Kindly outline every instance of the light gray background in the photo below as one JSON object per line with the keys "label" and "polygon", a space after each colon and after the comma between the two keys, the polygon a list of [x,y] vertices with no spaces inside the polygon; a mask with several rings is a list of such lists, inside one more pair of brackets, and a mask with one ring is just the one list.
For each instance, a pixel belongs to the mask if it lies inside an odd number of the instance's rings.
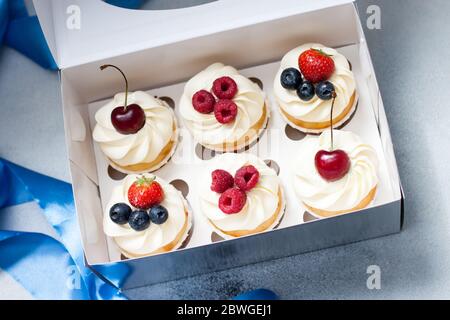
{"label": "light gray background", "polygon": [[[378,1],[358,0],[363,25],[367,24],[365,10],[370,3],[380,5],[382,14],[382,30],[365,30],[389,120],[401,176],[406,195],[406,215],[404,231],[396,235],[220,272],[127,291],[127,295],[132,299],[210,299],[227,298],[242,291],[262,287],[271,288],[284,299],[411,298],[450,298],[450,235],[449,207],[450,155],[449,147],[450,135],[450,92],[448,88],[450,80],[450,23],[448,17],[450,2],[446,0],[384,0]],[[70,181],[63,136],[63,126],[57,74],[42,69],[9,48],[0,50],[0,155],[17,163],[63,180]],[[48,228],[40,217],[34,216],[27,206],[19,209],[0,212],[4,216],[9,215],[7,224],[25,229]],[[6,274],[0,271],[0,298],[28,298],[28,294]],[[366,285],[366,267],[377,264],[381,269],[381,290],[367,290]],[[181,3],[199,3],[208,1],[167,1],[159,0],[148,3],[149,8],[173,7]]]}

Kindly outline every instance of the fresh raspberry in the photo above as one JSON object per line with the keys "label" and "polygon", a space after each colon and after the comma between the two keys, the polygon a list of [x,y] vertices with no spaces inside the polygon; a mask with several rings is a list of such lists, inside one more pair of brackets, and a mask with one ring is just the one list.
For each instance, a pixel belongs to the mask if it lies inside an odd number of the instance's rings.
{"label": "fresh raspberry", "polygon": [[244,206],[246,202],[247,197],[245,193],[241,190],[237,188],[231,188],[222,193],[219,199],[219,207],[221,211],[227,214],[234,214],[240,212]]}
{"label": "fresh raspberry", "polygon": [[211,113],[214,109],[215,99],[213,95],[209,92],[205,90],[200,90],[194,94],[192,98],[192,102],[194,109],[200,113],[205,114]]}
{"label": "fresh raspberry", "polygon": [[216,97],[220,99],[233,99],[236,94],[238,90],[238,88],[236,82],[231,78],[226,76],[216,79],[213,83],[212,91],[216,96]]}
{"label": "fresh raspberry", "polygon": [[222,193],[226,191],[228,189],[233,187],[234,183],[234,179],[231,174],[224,170],[223,170],[218,169],[213,171],[211,175],[212,179],[211,190],[218,193]]}
{"label": "fresh raspberry", "polygon": [[155,177],[149,178],[142,176],[137,179],[130,187],[128,191],[128,198],[129,202],[133,207],[146,210],[153,206],[162,202],[164,198],[164,193],[161,186],[158,182],[154,181]]}
{"label": "fresh raspberry", "polygon": [[219,123],[226,124],[234,121],[237,115],[238,110],[237,106],[233,101],[224,99],[226,100],[221,100],[217,101],[214,107],[214,113],[215,117]]}
{"label": "fresh raspberry", "polygon": [[298,61],[299,67],[305,79],[313,83],[317,83],[319,82],[328,80],[334,72],[335,68],[334,60],[327,54],[323,51],[319,49],[310,49],[303,52],[299,57]]}
{"label": "fresh raspberry", "polygon": [[259,180],[260,175],[258,171],[255,167],[251,165],[246,165],[248,166],[244,166],[238,170],[237,171],[234,179],[237,186],[243,191],[248,191],[254,188],[255,187]]}

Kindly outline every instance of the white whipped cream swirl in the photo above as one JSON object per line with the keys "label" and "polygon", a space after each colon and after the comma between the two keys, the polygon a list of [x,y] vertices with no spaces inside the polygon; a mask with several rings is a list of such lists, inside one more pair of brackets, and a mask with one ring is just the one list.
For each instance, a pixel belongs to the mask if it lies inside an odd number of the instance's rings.
{"label": "white whipped cream swirl", "polygon": [[[280,180],[275,171],[269,167],[259,158],[251,154],[242,153],[242,154],[226,153],[216,157],[206,171],[200,193],[200,207],[204,215],[219,228],[224,231],[253,230],[274,215],[278,207],[279,203]],[[247,200],[245,205],[239,213],[233,214],[225,214],[218,206],[220,194],[215,192],[210,189],[212,179],[211,176],[212,171],[219,169],[225,170],[234,176],[237,170],[246,165],[253,165],[259,172],[260,176],[259,181],[255,187],[247,192]]]}
{"label": "white whipped cream swirl", "polygon": [[[196,140],[203,144],[212,145],[218,145],[224,143],[232,143],[244,137],[249,131],[262,117],[265,104],[265,96],[262,90],[254,83],[247,78],[239,74],[235,68],[219,63],[214,63],[193,77],[186,83],[183,94],[180,101],[180,113],[186,126],[193,135]],[[213,113],[207,114],[202,114],[195,110],[192,104],[192,97],[197,91],[206,90],[210,92],[215,79],[225,76],[232,78],[236,83],[239,90],[233,100],[239,109],[235,120],[228,124],[222,124],[217,121]]]}
{"label": "white whipped cream swirl", "polygon": [[126,135],[119,133],[113,126],[111,120],[111,113],[113,109],[124,104],[124,97],[125,93],[119,93],[95,114],[96,125],[93,132],[93,138],[99,145],[103,153],[111,160],[121,166],[127,166],[144,163],[151,163],[158,157],[163,149],[170,141],[174,135],[174,126],[176,124],[173,112],[164,101],[153,97],[146,93],[141,91],[137,91],[128,94],[128,105],[137,104],[144,110],[146,118],[145,125],[137,133]]}
{"label": "white whipped cream swirl", "polygon": [[370,145],[364,144],[358,136],[352,132],[344,131],[334,130],[334,150],[340,149],[346,152],[350,158],[351,164],[349,171],[342,179],[332,182],[328,182],[319,175],[315,166],[315,155],[320,150],[330,150],[331,143],[330,130],[324,132],[318,137],[309,137],[303,140],[298,148],[298,155],[292,163],[293,187],[297,197],[307,205],[314,208],[327,211],[340,211],[353,209],[363,200],[378,183],[377,171],[378,163],[376,152]]}
{"label": "white whipped cream swirl", "polygon": [[[114,188],[112,192],[110,200],[105,209],[103,223],[104,231],[107,236],[112,237],[118,246],[130,256],[143,256],[151,253],[174,241],[183,228],[187,218],[185,212],[188,210],[186,202],[180,192],[172,185],[157,177],[155,179],[161,186],[164,192],[164,199],[161,203],[168,211],[168,218],[164,223],[159,225],[153,223],[145,230],[138,232],[131,228],[128,224],[120,225],[113,222],[110,218],[109,211],[112,206],[117,203],[125,203],[131,206],[128,200],[128,191],[130,187],[140,175],[128,175],[121,185]],[[189,217],[187,231],[190,229],[190,219]],[[154,177],[150,174],[144,174],[145,177]]]}
{"label": "white whipped cream swirl", "polygon": [[280,81],[281,72],[288,68],[294,68],[299,69],[298,60],[300,54],[309,49],[320,49],[329,55],[331,55],[335,65],[335,70],[329,81],[334,85],[337,96],[334,107],[334,114],[337,116],[341,114],[348,105],[352,96],[355,91],[355,80],[346,57],[339,53],[334,49],[326,47],[320,44],[307,43],[288,52],[282,59],[280,68],[274,80],[274,95],[280,107],[289,115],[299,120],[309,122],[324,122],[329,120],[331,105],[332,100],[322,100],[315,95],[310,101],[304,101],[299,98],[295,90],[291,90],[283,88]]}

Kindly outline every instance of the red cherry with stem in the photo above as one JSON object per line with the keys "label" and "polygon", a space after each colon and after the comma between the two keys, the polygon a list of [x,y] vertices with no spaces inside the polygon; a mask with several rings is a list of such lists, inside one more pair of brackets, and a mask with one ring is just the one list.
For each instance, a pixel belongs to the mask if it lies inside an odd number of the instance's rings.
{"label": "red cherry with stem", "polygon": [[348,172],[351,164],[350,159],[345,151],[341,150],[333,150],[333,125],[332,121],[333,117],[333,111],[334,103],[336,98],[336,94],[334,91],[332,95],[333,98],[330,115],[331,139],[331,151],[322,150],[318,151],[315,156],[315,166],[320,176],[324,179],[331,182],[339,180],[345,176]]}
{"label": "red cherry with stem", "polygon": [[137,133],[145,124],[145,114],[143,110],[139,105],[135,104],[131,104],[126,107],[119,106],[114,109],[111,114],[111,120],[114,127],[119,133],[127,135]]}
{"label": "red cherry with stem", "polygon": [[334,181],[338,180],[342,178],[346,175],[350,168],[350,160],[346,152],[342,150],[337,150],[329,151],[321,150],[316,153],[315,159],[315,165],[321,177],[328,181]]}
{"label": "red cherry with stem", "polygon": [[100,66],[100,70],[110,67],[114,68],[119,71],[122,75],[125,81],[126,88],[125,89],[125,100],[123,106],[119,106],[113,109],[111,113],[111,120],[112,124],[116,130],[120,133],[125,135],[137,133],[145,124],[146,118],[144,110],[140,106],[136,104],[127,105],[128,91],[128,81],[125,75],[121,69],[113,65],[108,64]]}

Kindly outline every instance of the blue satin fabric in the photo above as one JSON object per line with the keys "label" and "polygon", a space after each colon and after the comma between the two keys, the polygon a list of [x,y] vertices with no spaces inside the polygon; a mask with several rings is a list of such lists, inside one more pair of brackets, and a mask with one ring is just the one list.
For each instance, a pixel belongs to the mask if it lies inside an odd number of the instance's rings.
{"label": "blue satin fabric", "polygon": [[8,5],[6,0],[0,0],[0,44],[3,43],[3,38],[7,27],[8,21]]}
{"label": "blue satin fabric", "polygon": [[233,298],[232,300],[278,300],[279,298],[273,291],[266,289],[258,289],[243,293]]}
{"label": "blue satin fabric", "polygon": [[28,16],[28,14],[23,0],[0,0],[0,40],[9,46],[15,49],[43,67],[52,70],[57,70],[58,68],[48,47],[42,31],[36,16]]}
{"label": "blue satin fabric", "polygon": [[[35,233],[27,233],[0,231],[0,266],[25,288],[29,291],[32,296],[38,299],[74,299],[83,300],[91,298],[84,282],[76,268],[70,267],[75,265],[73,259],[59,242],[48,236]],[[70,290],[77,287],[81,289]]]}
{"label": "blue satin fabric", "polygon": [[[85,266],[79,231],[73,201],[71,185],[67,183],[42,175],[11,163],[0,158],[0,208],[21,204],[31,201],[36,201],[42,209],[45,216],[60,238],[58,241],[46,235],[34,233],[18,232],[7,230],[0,230],[0,267],[7,272],[35,297],[41,299],[126,299],[117,288],[105,282]],[[126,275],[126,266],[121,264],[112,264],[104,267],[102,271],[110,277],[123,279]]]}
{"label": "blue satin fabric", "polygon": [[105,0],[105,2],[115,6],[130,9],[139,9],[146,0]]}

